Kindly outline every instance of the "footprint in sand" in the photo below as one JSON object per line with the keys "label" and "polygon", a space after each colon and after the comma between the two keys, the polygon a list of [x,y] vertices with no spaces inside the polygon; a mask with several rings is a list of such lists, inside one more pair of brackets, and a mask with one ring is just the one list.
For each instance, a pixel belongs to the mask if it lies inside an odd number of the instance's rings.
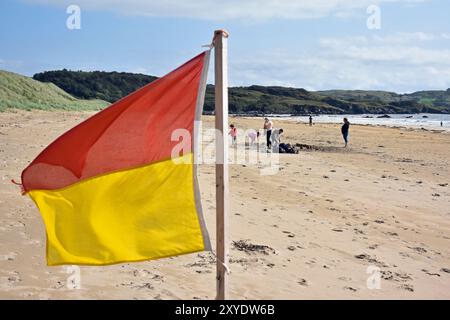
{"label": "footprint in sand", "polygon": [[66,287],[66,283],[62,281],[57,281],[57,283],[53,286],[51,287],[54,289],[61,289]]}
{"label": "footprint in sand", "polygon": [[303,279],[301,279],[298,281],[297,282],[299,285],[304,286],[308,286],[307,280],[302,278]]}
{"label": "footprint in sand", "polygon": [[288,237],[293,238],[295,237],[295,234],[291,233],[293,232],[287,231],[281,231],[286,234],[287,234]]}
{"label": "footprint in sand", "polygon": [[421,247],[409,247],[408,245],[408,248],[413,250],[417,252],[418,253],[422,254],[423,253],[427,253],[427,250]]}
{"label": "footprint in sand", "polygon": [[408,284],[404,284],[399,287],[400,288],[410,292],[414,292],[414,287],[412,285]]}
{"label": "footprint in sand", "polygon": [[344,289],[352,292],[356,292],[358,290],[352,287],[347,286],[345,287],[344,288]]}
{"label": "footprint in sand", "polygon": [[140,284],[130,287],[133,289],[147,289],[151,290],[155,288],[151,285],[153,284],[147,283],[142,283],[144,284]]}
{"label": "footprint in sand", "polygon": [[18,272],[10,272],[8,276],[2,277],[0,277],[0,288],[6,288],[14,286],[18,283],[22,281]]}
{"label": "footprint in sand", "polygon": [[383,267],[389,267],[388,265],[381,261],[377,260],[377,258],[378,257],[374,256],[373,257],[367,254],[363,253],[364,254],[355,255],[354,257],[357,259],[366,261],[369,263],[375,264],[376,266]]}
{"label": "footprint in sand", "polygon": [[9,224],[9,226],[13,227],[17,227],[22,228],[20,227],[25,227],[25,223],[24,223],[20,221],[16,221]]}
{"label": "footprint in sand", "polygon": [[144,269],[140,270],[136,269],[137,270],[133,270],[132,273],[134,277],[141,277],[148,276],[152,273],[149,271]]}
{"label": "footprint in sand", "polygon": [[441,275],[437,273],[433,273],[428,271],[429,270],[423,269],[421,271],[427,274],[427,275],[440,277]]}
{"label": "footprint in sand", "polygon": [[212,271],[210,270],[195,270],[196,273],[201,274],[208,273],[212,273]]}
{"label": "footprint in sand", "polygon": [[409,274],[402,272],[393,272],[386,270],[388,271],[383,270],[382,272],[381,270],[382,279],[387,280],[389,280],[397,282],[405,282],[409,280],[412,280],[412,278]]}
{"label": "footprint in sand", "polygon": [[134,284],[134,282],[123,282],[119,284],[116,284],[116,287],[122,286],[123,287],[132,287]]}
{"label": "footprint in sand", "polygon": [[0,255],[0,261],[13,261],[17,255],[18,254],[14,252],[10,252],[10,253],[4,255]]}

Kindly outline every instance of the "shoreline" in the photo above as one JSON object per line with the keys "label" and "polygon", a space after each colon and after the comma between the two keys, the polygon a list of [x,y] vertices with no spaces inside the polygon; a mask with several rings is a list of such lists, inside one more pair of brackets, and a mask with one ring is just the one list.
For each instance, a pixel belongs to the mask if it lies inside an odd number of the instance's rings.
{"label": "shoreline", "polygon": [[[432,115],[436,116],[441,115],[448,117],[448,121],[445,122],[446,126],[442,127],[423,124],[400,125],[396,124],[370,123],[357,123],[350,121],[352,126],[368,126],[389,128],[408,129],[428,131],[438,133],[450,133],[450,114],[434,113],[436,114],[424,113],[416,113],[406,114],[400,113],[398,114],[388,114],[392,116],[404,116],[405,121],[409,116]],[[261,121],[266,117],[272,118],[277,121],[290,122],[308,125],[307,115],[285,115],[281,114],[275,115],[258,115],[236,114],[229,114],[229,119],[261,119]],[[318,118],[323,117],[336,117],[340,119],[345,116],[350,117],[360,116],[368,121],[372,120],[379,121],[389,121],[389,118],[379,118],[380,114],[323,114],[319,115],[314,115],[313,118],[314,125],[321,124],[333,125],[334,124],[340,124],[340,121],[317,121]],[[31,110],[13,109],[8,109],[0,113],[11,114],[21,113],[30,114],[38,112],[62,113],[83,114],[87,114],[92,115],[98,112],[98,110],[78,110],[45,110],[35,109]],[[203,114],[202,117],[214,117],[214,115],[208,114]],[[299,121],[303,116],[306,121]],[[373,117],[365,117],[369,115]]]}
{"label": "shoreline", "polygon": [[[409,131],[415,131],[419,132],[423,131],[425,132],[445,134],[450,134],[450,129],[447,130],[443,129],[437,129],[421,127],[403,126],[375,124],[365,124],[351,123],[352,127],[358,126],[359,127],[369,127],[378,128],[395,129]],[[304,122],[300,122],[293,120],[281,120],[283,121],[292,123],[296,124],[300,124],[309,127],[308,123]],[[314,124],[314,126],[319,125],[340,125],[339,123],[333,122],[319,122],[321,123]],[[257,119],[252,117],[242,117],[242,119]],[[256,118],[259,120],[261,118]]]}

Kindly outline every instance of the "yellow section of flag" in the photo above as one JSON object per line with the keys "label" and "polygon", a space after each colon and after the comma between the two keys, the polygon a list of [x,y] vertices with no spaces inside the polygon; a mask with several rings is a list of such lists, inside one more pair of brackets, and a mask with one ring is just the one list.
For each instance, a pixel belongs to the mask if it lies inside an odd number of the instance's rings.
{"label": "yellow section of flag", "polygon": [[170,159],[135,168],[108,173],[84,180],[64,188],[56,190],[33,190],[28,192],[40,210],[46,226],[47,238],[47,265],[73,264],[94,265],[102,265],[128,261],[136,261],[154,259],[204,250],[205,246],[202,231],[196,209],[194,190],[193,156],[190,152],[181,159],[183,164],[176,164]]}

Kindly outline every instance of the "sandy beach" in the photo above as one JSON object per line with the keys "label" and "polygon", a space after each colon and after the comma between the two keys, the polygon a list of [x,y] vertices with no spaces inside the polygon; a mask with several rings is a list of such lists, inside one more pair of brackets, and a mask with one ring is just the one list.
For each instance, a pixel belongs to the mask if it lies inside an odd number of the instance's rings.
{"label": "sandy beach", "polygon": [[[257,166],[237,164],[230,167],[230,294],[233,299],[450,299],[450,133],[416,129],[407,129],[352,125],[350,133],[350,147],[344,150],[338,124],[317,124],[312,126],[274,119],[276,127],[282,126],[285,132],[283,142],[308,144],[315,149],[280,155],[280,171],[274,176],[262,176]],[[47,267],[45,259],[45,230],[40,214],[29,197],[21,196],[19,187],[11,183],[11,178],[19,181],[21,171],[42,149],[59,135],[88,117],[91,113],[67,112],[22,111],[15,113],[0,113],[0,153],[1,157],[0,214],[0,299],[213,299],[215,295],[215,256],[207,252],[159,260],[102,267],[80,267],[81,289],[67,288],[74,271],[63,267]],[[215,239],[215,178],[213,165],[201,165],[199,175],[205,218],[214,245]],[[243,129],[262,127],[262,119],[230,117],[229,122]],[[367,288],[371,270],[380,270],[380,288]],[[213,117],[204,117],[204,127],[213,127]]]}

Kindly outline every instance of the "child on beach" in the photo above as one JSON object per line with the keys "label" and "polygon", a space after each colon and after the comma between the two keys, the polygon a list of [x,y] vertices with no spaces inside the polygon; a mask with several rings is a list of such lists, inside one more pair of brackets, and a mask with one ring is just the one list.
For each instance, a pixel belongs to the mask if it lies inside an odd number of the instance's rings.
{"label": "child on beach", "polygon": [[250,131],[248,134],[248,136],[250,140],[250,145],[253,145],[256,139],[258,145],[259,143],[259,135],[260,135],[259,131],[255,131],[257,130],[253,131]]}
{"label": "child on beach", "polygon": [[231,135],[232,139],[232,146],[236,146],[237,144],[237,128],[233,125],[235,124],[230,124],[230,128],[229,135]]}
{"label": "child on beach", "polygon": [[344,123],[341,128],[341,132],[343,136],[345,142],[345,146],[343,147],[347,147],[348,143],[348,139],[349,129],[350,123],[347,118],[344,118],[343,121]]}

